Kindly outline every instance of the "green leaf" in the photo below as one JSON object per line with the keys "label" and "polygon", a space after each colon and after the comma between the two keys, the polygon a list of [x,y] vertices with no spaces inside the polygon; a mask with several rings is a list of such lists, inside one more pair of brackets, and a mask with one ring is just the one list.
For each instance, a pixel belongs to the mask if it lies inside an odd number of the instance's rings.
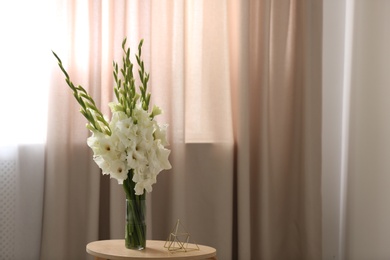
{"label": "green leaf", "polygon": [[123,42],[122,40],[122,49],[124,49],[126,44],[127,38],[124,38]]}

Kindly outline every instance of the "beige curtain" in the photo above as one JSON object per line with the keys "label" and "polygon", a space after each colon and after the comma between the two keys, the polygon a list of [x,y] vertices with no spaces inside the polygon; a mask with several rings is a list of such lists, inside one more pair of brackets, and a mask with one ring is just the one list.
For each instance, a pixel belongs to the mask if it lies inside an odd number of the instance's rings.
{"label": "beige curtain", "polygon": [[[59,29],[53,33],[53,48],[63,59],[73,81],[88,89],[104,112],[108,114],[107,104],[112,98],[111,64],[113,59],[121,61],[120,44],[126,35],[134,51],[140,38],[145,38],[144,52],[147,69],[151,72],[152,102],[164,108],[164,114],[158,120],[169,123],[169,134],[172,170],[161,173],[152,193],[148,194],[148,239],[165,240],[178,218],[191,234],[191,241],[216,247],[219,259],[321,259],[321,60],[321,1],[75,1],[60,1],[53,18]],[[117,182],[106,178],[94,164],[86,140],[89,134],[74,99],[53,59],[53,83],[51,87],[46,162],[44,211],[41,259],[81,259],[86,257],[85,244],[98,239],[123,238],[124,214],[124,194]]]}
{"label": "beige curtain", "polygon": [[232,32],[231,39],[237,48],[231,50],[235,70],[232,70],[232,87],[235,91],[235,139],[237,171],[235,177],[236,189],[237,239],[237,256],[241,259],[321,259],[321,188],[320,184],[321,130],[321,1],[253,1],[246,5],[233,6],[231,17],[239,17],[242,28],[241,33],[237,35]]}

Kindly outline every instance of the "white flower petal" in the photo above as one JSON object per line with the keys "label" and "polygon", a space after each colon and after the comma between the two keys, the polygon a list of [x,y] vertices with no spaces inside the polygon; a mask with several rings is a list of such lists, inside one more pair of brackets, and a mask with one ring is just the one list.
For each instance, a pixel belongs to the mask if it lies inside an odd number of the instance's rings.
{"label": "white flower petal", "polygon": [[162,125],[158,125],[157,123],[156,129],[154,133],[155,139],[161,140],[161,144],[164,146],[170,145],[169,144],[167,140],[166,134],[168,126],[167,124]]}
{"label": "white flower petal", "polygon": [[125,179],[127,179],[127,175],[128,171],[126,164],[122,161],[118,160],[116,161],[112,161],[110,164],[110,177],[113,178],[117,179],[119,184],[122,184]]}

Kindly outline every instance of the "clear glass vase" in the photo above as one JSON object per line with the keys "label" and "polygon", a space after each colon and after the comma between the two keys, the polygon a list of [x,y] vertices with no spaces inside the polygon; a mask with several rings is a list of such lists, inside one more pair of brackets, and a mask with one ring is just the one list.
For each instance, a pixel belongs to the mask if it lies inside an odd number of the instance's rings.
{"label": "clear glass vase", "polygon": [[142,250],[146,248],[146,196],[145,192],[141,195],[136,195],[134,189],[136,184],[132,181],[133,173],[132,168],[128,173],[128,177],[123,183],[123,187],[125,191],[126,195],[126,202],[125,225],[125,246],[129,249]]}
{"label": "clear glass vase", "polygon": [[136,199],[126,198],[126,213],[125,234],[125,244],[126,248],[130,249],[143,250],[146,246],[146,203],[144,195],[139,196],[138,195]]}

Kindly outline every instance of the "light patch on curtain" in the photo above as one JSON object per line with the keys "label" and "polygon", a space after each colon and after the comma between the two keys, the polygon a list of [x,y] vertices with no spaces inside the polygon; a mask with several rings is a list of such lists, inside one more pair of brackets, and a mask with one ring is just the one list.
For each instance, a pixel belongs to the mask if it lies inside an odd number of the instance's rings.
{"label": "light patch on curtain", "polygon": [[3,38],[0,44],[0,69],[1,73],[0,98],[1,123],[0,134],[0,145],[16,144],[43,143],[46,137],[47,105],[47,91],[49,83],[50,74],[49,60],[51,53],[48,44],[48,27],[47,16],[50,0],[45,0],[31,1],[25,0],[23,1],[4,1],[0,3],[0,29]]}
{"label": "light patch on curtain", "polygon": [[[90,43],[90,37],[91,33],[90,28],[90,12],[89,5],[88,1],[76,1],[73,7],[75,11],[74,18],[74,22],[71,27],[74,27],[75,35],[72,39],[74,48],[73,49],[75,55],[71,56],[76,58],[72,62],[72,68],[74,65],[77,69],[77,74],[86,74],[89,67]],[[69,23],[73,22],[70,19]]]}
{"label": "light patch on curtain", "polygon": [[232,132],[230,84],[229,77],[228,54],[227,12],[227,8],[226,3],[219,1],[213,2],[206,5],[201,1],[187,2],[186,8],[185,23],[185,58],[184,62],[185,72],[185,143],[208,143],[231,142],[233,138]]}

